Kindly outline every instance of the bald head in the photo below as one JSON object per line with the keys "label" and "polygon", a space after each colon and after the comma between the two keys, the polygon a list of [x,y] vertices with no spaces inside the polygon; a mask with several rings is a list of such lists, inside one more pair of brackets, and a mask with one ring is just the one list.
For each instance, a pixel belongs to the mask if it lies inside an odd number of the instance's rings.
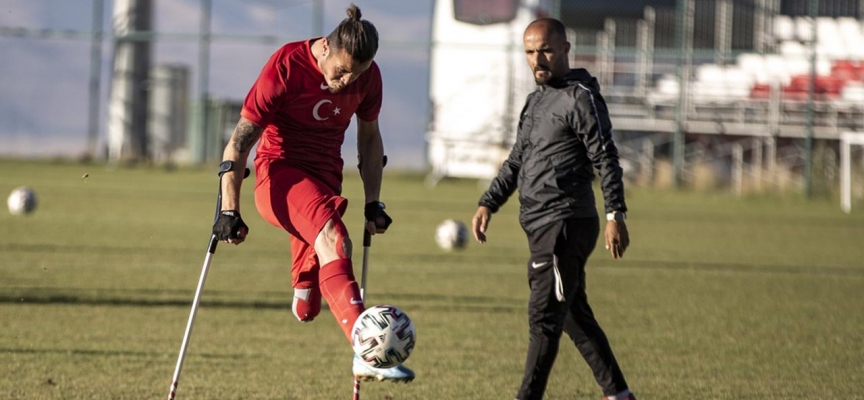
{"label": "bald head", "polygon": [[525,34],[526,36],[530,34],[535,35],[542,35],[548,38],[554,38],[566,41],[566,32],[565,27],[559,20],[551,18],[541,18],[530,23],[526,29]]}
{"label": "bald head", "polygon": [[571,46],[566,39],[566,31],[564,26],[560,21],[550,18],[540,18],[529,24],[524,33],[523,38],[525,52],[528,63],[534,73],[535,82],[539,85],[546,84],[551,80],[563,77],[569,70],[568,54]]}

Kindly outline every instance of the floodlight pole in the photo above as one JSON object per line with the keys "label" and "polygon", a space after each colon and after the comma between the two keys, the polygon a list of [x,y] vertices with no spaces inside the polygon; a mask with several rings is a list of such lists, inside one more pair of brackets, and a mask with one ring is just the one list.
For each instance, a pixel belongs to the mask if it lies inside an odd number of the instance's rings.
{"label": "floodlight pole", "polygon": [[817,34],[818,0],[810,0],[810,14],[812,22],[811,28],[810,47],[810,75],[808,91],[807,124],[804,153],[803,181],[802,190],[805,198],[809,198],[811,194],[811,181],[812,155],[813,140],[815,128],[815,91],[817,71]]}
{"label": "floodlight pole", "polygon": [[99,124],[100,92],[101,75],[102,49],[102,27],[104,15],[104,0],[93,0],[91,48],[90,75],[88,93],[89,110],[88,119],[88,127],[87,156],[91,159],[96,158]]}
{"label": "floodlight pole", "polygon": [[320,36],[324,36],[324,0],[315,0],[313,3],[313,11],[314,15],[313,20],[313,35]]}
{"label": "floodlight pole", "polygon": [[693,0],[677,0],[677,8],[679,16],[678,27],[678,38],[680,63],[679,72],[679,96],[676,111],[676,120],[673,141],[673,182],[676,187],[680,186],[684,160],[684,148],[685,144],[684,135],[687,118],[689,78],[692,59],[692,35],[695,7]]}
{"label": "floodlight pole", "polygon": [[208,131],[208,113],[210,56],[211,30],[212,0],[201,0],[200,20],[198,42],[199,47],[198,56],[198,112],[194,114],[200,123],[197,124],[198,136],[203,144],[201,151],[201,162],[208,162],[212,150],[206,145],[211,142],[207,139]]}

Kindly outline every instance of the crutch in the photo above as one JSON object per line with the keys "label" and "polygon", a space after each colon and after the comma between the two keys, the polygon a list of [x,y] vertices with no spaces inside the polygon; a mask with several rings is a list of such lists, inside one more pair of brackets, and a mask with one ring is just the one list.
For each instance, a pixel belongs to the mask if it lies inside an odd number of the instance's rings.
{"label": "crutch", "polygon": [[[365,306],[365,292],[367,276],[369,251],[371,244],[371,235],[366,227],[365,218],[364,219],[364,224],[363,228],[364,232],[363,241],[363,245],[364,249],[363,254],[360,290],[361,299],[363,300]],[[351,400],[360,400],[360,380],[354,375],[353,395]],[[387,163],[387,156],[384,154],[382,161],[382,169]],[[360,169],[362,179],[362,160],[358,165],[358,169]]]}
{"label": "crutch", "polygon": [[[201,295],[211,262],[217,246],[218,240],[215,234],[211,234],[201,274],[198,283],[189,317],[182,342],[169,393],[168,400],[174,400],[185,355],[189,342]],[[224,173],[231,171],[233,167],[233,163],[230,160],[222,163],[218,174],[219,178],[219,188],[217,194],[216,208],[214,218],[214,225],[218,218],[221,207],[222,193],[221,180]],[[248,176],[250,172],[248,168],[244,171],[244,179]],[[246,235],[246,232],[241,232],[242,237]]]}
{"label": "crutch", "polygon": [[[360,290],[361,299],[365,302],[365,292],[367,277],[369,250],[371,246],[371,235],[364,225],[363,248],[363,255],[361,275]],[[351,400],[360,400],[360,381],[357,376],[354,376],[353,396]]]}

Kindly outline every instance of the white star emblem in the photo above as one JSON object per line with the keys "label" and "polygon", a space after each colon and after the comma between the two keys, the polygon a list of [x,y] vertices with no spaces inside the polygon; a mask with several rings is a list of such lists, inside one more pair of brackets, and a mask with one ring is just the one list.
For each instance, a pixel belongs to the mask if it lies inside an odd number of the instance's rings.
{"label": "white star emblem", "polygon": [[341,109],[337,107],[335,109],[334,107],[333,114],[335,115],[339,115],[341,111]]}

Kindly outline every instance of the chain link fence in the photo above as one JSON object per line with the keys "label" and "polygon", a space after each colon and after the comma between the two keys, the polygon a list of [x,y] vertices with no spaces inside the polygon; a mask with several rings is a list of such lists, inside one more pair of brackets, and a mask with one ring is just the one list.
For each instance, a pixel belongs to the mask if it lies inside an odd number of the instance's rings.
{"label": "chain link fence", "polygon": [[[864,131],[864,33],[861,16],[864,2],[851,0],[672,0],[668,1],[613,1],[586,7],[583,1],[561,2],[560,17],[568,28],[573,50],[571,65],[588,68],[600,81],[633,176],[637,182],[654,182],[663,178],[668,185],[732,187],[738,194],[751,189],[789,189],[812,193],[832,193],[838,189],[839,136],[845,131]],[[851,155],[859,172],[864,161],[859,151]],[[658,159],[668,162],[668,174],[658,172]]]}

